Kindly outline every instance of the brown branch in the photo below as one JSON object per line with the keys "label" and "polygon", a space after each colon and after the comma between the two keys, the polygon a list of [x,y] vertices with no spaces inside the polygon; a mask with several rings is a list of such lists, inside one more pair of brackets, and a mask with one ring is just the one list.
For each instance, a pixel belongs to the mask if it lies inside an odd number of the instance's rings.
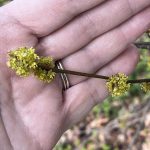
{"label": "brown branch", "polygon": [[134,43],[138,48],[147,49],[149,49],[150,51],[150,42],[136,42],[138,43]]}
{"label": "brown branch", "polygon": [[[56,67],[52,68],[52,66],[48,66],[46,63],[46,65],[38,63],[38,65],[39,67],[48,71],[49,70],[51,70],[56,73],[64,74],[68,74],[72,75],[81,76],[92,78],[103,79],[103,80],[107,80],[111,77],[100,75],[87,73],[74,71],[63,69],[65,70],[60,69]],[[138,83],[142,83],[146,82],[146,83],[150,82],[150,79],[139,79],[137,80],[128,80],[127,83],[130,83],[134,84]]]}
{"label": "brown branch", "polygon": [[[92,74],[80,72],[67,70],[62,70],[57,68],[53,68],[52,70],[57,73],[62,73],[69,74],[73,75],[82,76],[93,78],[96,78],[108,80],[110,78],[108,76],[104,76],[100,75]],[[134,84],[139,83],[150,82],[150,79],[140,79],[136,80],[128,80],[127,83],[131,83]]]}
{"label": "brown branch", "polygon": [[73,75],[82,76],[93,78],[105,79],[105,80],[109,79],[109,77],[100,75],[92,74],[80,72],[67,70],[63,70],[55,68],[52,69],[52,70],[57,73],[62,73],[69,74]]}
{"label": "brown branch", "polygon": [[127,83],[133,83],[131,84],[142,83],[146,83],[150,82],[150,79],[139,79],[137,80],[128,80]]}

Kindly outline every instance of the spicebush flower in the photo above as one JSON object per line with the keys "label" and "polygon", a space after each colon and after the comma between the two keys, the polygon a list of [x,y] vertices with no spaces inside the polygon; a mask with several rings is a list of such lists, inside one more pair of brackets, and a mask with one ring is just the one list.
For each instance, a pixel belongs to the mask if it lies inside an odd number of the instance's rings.
{"label": "spicebush flower", "polygon": [[141,89],[145,92],[149,92],[150,90],[150,83],[142,83],[141,85]]}
{"label": "spicebush flower", "polygon": [[24,76],[22,77],[28,76],[36,67],[37,69],[37,65],[36,60],[40,58],[39,57],[36,53],[35,55],[35,49],[31,48],[21,47],[23,48],[19,48],[16,50],[11,51],[8,53],[9,61],[7,63],[8,67],[12,68],[11,69],[15,70],[16,74],[20,76]]}
{"label": "spicebush flower", "polygon": [[8,54],[9,59],[7,63],[8,67],[9,67],[14,70],[15,70],[16,74],[20,76],[25,77],[32,73],[41,80],[45,82],[50,83],[54,78],[56,73],[52,71],[52,67],[53,69],[55,66],[55,64],[52,58],[53,57],[40,57],[36,54],[35,53],[35,49],[31,48],[21,47],[23,48],[19,48],[16,50],[10,51]]}
{"label": "spicebush flower", "polygon": [[[38,67],[35,69],[34,74],[37,78],[45,82],[50,83],[54,78],[56,74],[56,73],[51,70],[55,67],[55,64],[52,58],[53,57],[40,57],[37,63]],[[45,68],[50,68],[48,69]]]}
{"label": "spicebush flower", "polygon": [[107,81],[106,85],[109,91],[113,97],[116,96],[120,96],[126,92],[130,88],[130,84],[128,83],[127,82],[128,78],[125,74],[121,73],[117,73],[119,74],[113,75],[107,80]]}

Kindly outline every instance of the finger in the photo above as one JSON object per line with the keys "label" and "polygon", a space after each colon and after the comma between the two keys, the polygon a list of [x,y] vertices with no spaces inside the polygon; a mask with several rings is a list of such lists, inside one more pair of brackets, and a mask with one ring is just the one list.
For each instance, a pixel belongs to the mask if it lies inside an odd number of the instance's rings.
{"label": "finger", "polygon": [[[66,125],[72,125],[76,123],[85,117],[92,108],[98,103],[99,103],[108,96],[108,91],[106,88],[106,83],[104,80],[96,79],[90,79],[73,87],[66,91],[65,96],[67,97],[66,101],[65,110],[66,108],[68,114],[67,118]],[[101,70],[97,73],[100,74],[110,76],[110,75],[115,74],[119,72],[123,72],[126,74],[128,74],[132,72],[135,67],[136,63],[137,65],[138,57],[137,48],[133,47],[130,47],[122,54],[116,59]]]}
{"label": "finger", "polygon": [[[81,72],[94,73],[104,65],[106,64],[123,52],[126,47],[131,43],[135,41],[139,36],[143,34],[143,32],[150,28],[150,8],[149,8],[134,17],[130,20],[120,26],[109,32],[99,37],[91,43],[84,48],[77,52],[65,58],[62,62],[65,68],[69,70],[75,70]],[[69,75],[68,77],[71,85],[74,85],[79,83],[86,79],[87,78],[83,77]]]}
{"label": "finger", "polygon": [[23,26],[28,28],[31,29],[33,34],[36,34],[41,37],[49,34],[55,30],[59,28],[65,24],[77,15],[100,4],[101,3],[106,0],[79,0],[42,0],[23,1],[17,0],[5,6],[7,14],[13,16],[23,25]]}
{"label": "finger", "polygon": [[[88,11],[74,20],[58,31],[47,37],[43,39],[38,47],[42,54],[45,55],[52,55],[54,58],[59,59],[63,58],[75,52],[80,49],[86,45],[94,39],[102,34],[115,27],[122,23],[128,19],[133,15],[142,10],[149,5],[150,5],[150,1],[148,0],[117,0],[106,1],[103,5],[101,5],[90,11]],[[135,6],[136,3],[136,8]]]}

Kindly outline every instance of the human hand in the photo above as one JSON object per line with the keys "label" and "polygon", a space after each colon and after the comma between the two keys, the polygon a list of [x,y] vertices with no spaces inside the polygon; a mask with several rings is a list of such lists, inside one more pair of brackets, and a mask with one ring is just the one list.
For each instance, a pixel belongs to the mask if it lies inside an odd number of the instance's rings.
{"label": "human hand", "polygon": [[36,47],[38,54],[46,56],[50,55],[56,60],[61,59],[65,69],[105,75],[109,75],[121,72],[128,74],[132,72],[138,60],[138,54],[137,50],[131,43],[135,41],[140,35],[150,27],[150,0],[113,0],[109,1],[105,0],[88,0],[84,1],[76,0],[72,1],[66,0],[61,1],[55,0],[34,0],[30,1],[16,0],[5,6],[0,9],[1,16],[0,21],[1,28],[0,31],[0,106],[1,110],[0,123],[0,144],[4,150],[10,149],[21,150],[19,149],[45,150],[52,149],[62,134],[71,126],[82,120],[95,105],[103,100],[108,94],[105,85],[105,81],[97,79],[90,79],[69,75],[68,78],[72,87],[62,93],[62,85],[59,76],[50,84],[43,83],[32,76],[25,78],[21,78],[15,75],[6,66],[6,56],[8,51],[24,46],[29,47]]}

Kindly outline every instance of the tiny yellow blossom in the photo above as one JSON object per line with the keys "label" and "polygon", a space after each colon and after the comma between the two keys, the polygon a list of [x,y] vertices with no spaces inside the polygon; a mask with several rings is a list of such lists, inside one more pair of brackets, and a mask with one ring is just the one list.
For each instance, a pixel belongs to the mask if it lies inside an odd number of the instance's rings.
{"label": "tiny yellow blossom", "polygon": [[9,67],[14,70],[15,70],[17,75],[22,76],[24,77],[29,75],[37,66],[36,60],[40,58],[37,56],[39,55],[35,54],[35,49],[31,48],[21,47],[23,48],[19,48],[16,50],[10,51],[8,54],[9,59],[7,63],[8,67]]}
{"label": "tiny yellow blossom", "polygon": [[40,57],[38,60],[37,64],[40,68],[40,66],[44,66],[46,69],[46,67],[49,68],[54,68],[55,67],[55,63],[52,57],[48,56],[50,57]]}
{"label": "tiny yellow blossom", "polygon": [[130,84],[128,83],[127,82],[128,78],[125,74],[121,73],[117,73],[119,74],[113,75],[107,80],[107,81],[106,85],[109,91],[112,95],[113,97],[116,96],[120,96],[126,92],[130,88]]}
{"label": "tiny yellow blossom", "polygon": [[49,71],[43,70],[45,69],[37,68],[35,72],[34,73],[35,76],[39,79],[45,82],[50,83],[55,77],[56,73],[51,70]]}
{"label": "tiny yellow blossom", "polygon": [[[50,83],[55,77],[56,73],[52,71],[52,68],[56,67],[55,66],[55,64],[52,58],[53,57],[40,57],[37,63],[38,67],[35,69],[34,74],[37,78],[45,82]],[[49,69],[46,69],[47,68]]]}
{"label": "tiny yellow blossom", "polygon": [[140,86],[141,84],[141,89],[145,92],[149,92],[150,90],[150,83],[149,82],[147,83],[141,83]]}

